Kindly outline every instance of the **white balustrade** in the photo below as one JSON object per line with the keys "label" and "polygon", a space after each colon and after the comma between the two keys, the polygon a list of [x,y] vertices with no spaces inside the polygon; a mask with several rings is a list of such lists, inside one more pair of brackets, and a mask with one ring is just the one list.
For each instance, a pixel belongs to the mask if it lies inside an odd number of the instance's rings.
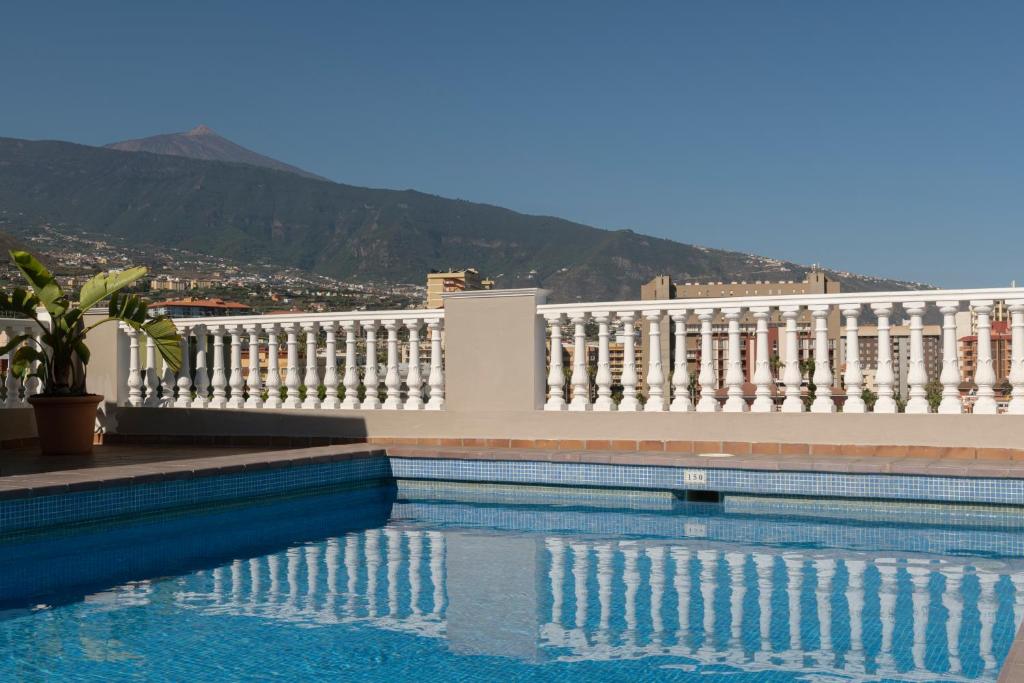
{"label": "white balustrade", "polygon": [[[806,378],[816,386],[811,412],[929,413],[928,381],[938,379],[943,389],[936,413],[1024,414],[1024,299],[1013,289],[991,289],[806,295],[540,305],[536,312],[547,324],[549,339],[544,408],[549,411],[696,412],[804,412]],[[167,406],[209,408],[440,410],[445,407],[443,310],[411,314],[407,311],[298,314],[185,319],[175,322],[185,337],[182,369],[175,375],[159,362],[151,341],[126,332],[125,403],[130,406]],[[1009,363],[993,357],[992,315],[997,302],[1006,302],[1010,320]],[[21,407],[36,389],[5,376],[4,407]],[[908,345],[895,348],[891,318],[898,305],[909,318]],[[958,340],[955,315],[966,303],[974,315],[975,335]],[[663,366],[664,317],[671,321],[672,367]],[[814,369],[809,379],[801,369],[801,344],[813,347]],[[974,388],[961,390],[960,367],[970,361]],[[925,321],[942,315],[941,336],[926,329]],[[862,344],[877,338],[875,358],[866,358]],[[636,346],[638,321],[645,341],[642,364]],[[774,377],[773,339],[778,341],[780,377]],[[995,386],[1006,379],[1012,388],[1009,396],[996,395]],[[563,366],[564,343],[571,345],[571,373]],[[838,353],[841,335],[846,346],[837,370],[832,352]],[[897,377],[906,378],[906,396],[898,396]],[[249,365],[243,372],[240,351],[247,344]],[[843,391],[833,396],[836,373],[841,373]],[[719,373],[724,366],[724,401],[719,396]],[[22,326],[4,323],[8,334],[20,333]],[[429,344],[429,374],[426,369],[422,345]],[[699,401],[691,400],[694,377],[699,388]],[[872,406],[864,401],[870,388],[877,397]],[[612,393],[616,378],[621,387],[621,397]],[[866,306],[875,320],[861,318]],[[833,314],[846,323],[835,327]]]}

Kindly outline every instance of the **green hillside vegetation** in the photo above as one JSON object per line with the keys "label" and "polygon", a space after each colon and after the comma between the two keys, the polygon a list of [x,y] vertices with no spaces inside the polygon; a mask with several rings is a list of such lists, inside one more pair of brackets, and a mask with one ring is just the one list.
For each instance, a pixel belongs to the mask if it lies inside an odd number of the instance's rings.
{"label": "green hillside vegetation", "polygon": [[[259,257],[337,277],[389,282],[422,282],[430,268],[477,266],[484,275],[498,276],[499,287],[542,286],[552,290],[554,301],[638,298],[640,284],[665,272],[680,281],[703,279],[723,280],[802,279],[807,268],[740,253],[707,249],[623,231],[607,231],[553,217],[526,215],[495,206],[444,198],[418,192],[363,188],[303,177],[292,173],[242,164],[92,147],[63,142],[0,138],[0,218],[23,230],[44,221],[131,239],[137,243],[182,248],[244,260]],[[905,288],[904,283],[843,275],[845,290]]]}

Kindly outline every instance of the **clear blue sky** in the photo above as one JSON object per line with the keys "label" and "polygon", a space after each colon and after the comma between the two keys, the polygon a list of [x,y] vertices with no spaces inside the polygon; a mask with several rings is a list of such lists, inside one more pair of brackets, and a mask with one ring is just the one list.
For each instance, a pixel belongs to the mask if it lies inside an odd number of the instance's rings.
{"label": "clear blue sky", "polygon": [[208,125],[238,143],[342,182],[377,187],[409,188],[702,244],[949,286],[996,286],[1024,276],[1024,1],[976,2],[961,0],[605,3],[600,2],[122,2],[12,3],[5,6],[0,34],[0,135],[100,143]]}

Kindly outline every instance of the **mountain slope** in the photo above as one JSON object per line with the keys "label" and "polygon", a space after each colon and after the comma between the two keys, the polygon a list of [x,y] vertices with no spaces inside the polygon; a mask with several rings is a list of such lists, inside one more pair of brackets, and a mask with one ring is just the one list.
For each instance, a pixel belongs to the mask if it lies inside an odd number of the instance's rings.
{"label": "mountain slope", "polygon": [[104,147],[123,151],[144,152],[187,157],[196,159],[242,163],[294,173],[309,178],[324,180],[324,178],[288,164],[247,149],[219,135],[203,124],[183,133],[163,134],[144,138],[111,143]]}
{"label": "mountain slope", "polygon": [[[296,174],[246,165],[91,147],[62,142],[0,139],[0,228],[11,230],[49,222],[132,239],[139,243],[182,248],[244,260],[260,257],[336,277],[421,284],[430,268],[473,266],[497,278],[500,287],[543,286],[553,290],[553,301],[638,298],[640,285],[658,274],[671,274],[675,280],[801,280],[809,268],[758,256],[693,246],[623,231],[607,231],[553,217],[524,215],[503,208],[414,192],[362,188],[305,178]],[[846,290],[903,289],[906,283],[839,274]]]}

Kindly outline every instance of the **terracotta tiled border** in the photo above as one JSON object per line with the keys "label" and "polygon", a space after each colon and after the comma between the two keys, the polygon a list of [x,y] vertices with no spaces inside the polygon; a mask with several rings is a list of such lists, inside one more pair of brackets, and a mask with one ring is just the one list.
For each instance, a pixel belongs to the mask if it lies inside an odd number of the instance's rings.
{"label": "terracotta tiled border", "polygon": [[903,458],[951,460],[1024,461],[1024,449],[959,447],[907,446],[848,444],[712,441],[610,440],[545,439],[539,440],[519,439],[467,438],[407,438],[369,437],[366,442],[377,445],[438,446],[472,448],[545,450],[638,452],[649,453],[727,453],[732,455],[785,456],[795,455]]}
{"label": "terracotta tiled border", "polygon": [[[367,438],[310,436],[237,436],[163,435],[131,435],[107,434],[97,443],[114,444],[174,445],[215,446],[234,447],[263,447],[292,449],[336,445],[345,445],[367,443]],[[391,439],[393,445],[442,445],[439,439]]]}

